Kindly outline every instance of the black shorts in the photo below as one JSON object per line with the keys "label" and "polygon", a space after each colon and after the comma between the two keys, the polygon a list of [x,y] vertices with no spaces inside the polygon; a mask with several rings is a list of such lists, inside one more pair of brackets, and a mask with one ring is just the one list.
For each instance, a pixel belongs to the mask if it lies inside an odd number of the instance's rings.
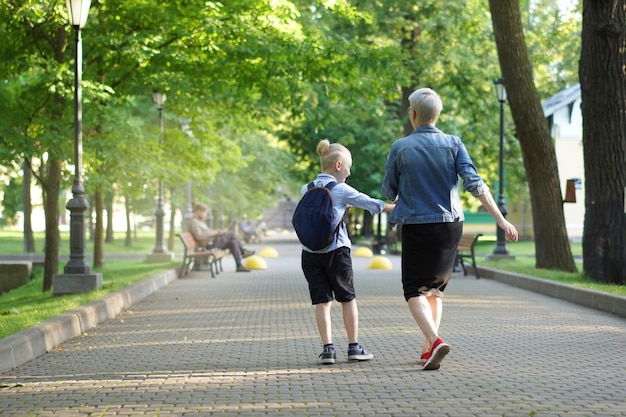
{"label": "black shorts", "polygon": [[408,300],[413,297],[422,295],[442,297],[453,270],[457,249],[463,231],[463,221],[454,223],[404,224],[402,230],[402,280],[405,299]]}
{"label": "black shorts", "polygon": [[316,254],[305,251],[302,252],[302,259],[301,263],[303,272],[308,283],[311,300],[313,305],[329,302],[335,299],[339,302],[349,302],[356,298],[353,282],[353,271],[350,253],[350,249],[346,247],[341,247],[333,251],[323,254]]}

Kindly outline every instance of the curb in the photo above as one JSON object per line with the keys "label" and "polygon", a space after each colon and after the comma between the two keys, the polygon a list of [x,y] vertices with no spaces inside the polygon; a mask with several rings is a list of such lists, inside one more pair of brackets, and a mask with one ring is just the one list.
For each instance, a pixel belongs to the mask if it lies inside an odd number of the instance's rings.
{"label": "curb", "polygon": [[0,372],[8,371],[45,353],[57,345],[80,335],[87,330],[108,319],[114,317],[134,304],[142,300],[157,290],[167,285],[177,278],[177,269],[169,269],[159,274],[119,290],[104,297],[90,302],[82,306],[50,319],[0,340]]}
{"label": "curb", "polygon": [[[574,286],[534,277],[478,266],[479,273],[481,278],[485,278],[530,291],[551,297],[560,299],[597,310],[607,312],[626,318],[626,297]],[[468,269],[472,270],[471,265]]]}

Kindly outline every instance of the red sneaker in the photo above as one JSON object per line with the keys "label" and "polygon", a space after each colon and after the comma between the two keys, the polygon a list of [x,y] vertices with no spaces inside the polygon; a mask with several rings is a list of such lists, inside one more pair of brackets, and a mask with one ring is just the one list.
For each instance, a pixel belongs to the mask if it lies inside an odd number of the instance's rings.
{"label": "red sneaker", "polygon": [[420,358],[418,362],[419,364],[423,364],[430,358],[431,354],[430,352],[424,352],[426,353],[422,353]]}
{"label": "red sneaker", "polygon": [[439,368],[441,362],[444,358],[450,351],[450,346],[444,342],[439,336],[432,347],[428,357],[422,366],[422,370],[435,370]]}

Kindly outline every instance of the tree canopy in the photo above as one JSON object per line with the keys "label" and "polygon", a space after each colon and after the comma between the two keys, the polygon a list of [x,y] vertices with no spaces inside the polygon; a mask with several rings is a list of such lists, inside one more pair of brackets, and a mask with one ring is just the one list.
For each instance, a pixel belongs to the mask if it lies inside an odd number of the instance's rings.
{"label": "tree canopy", "polygon": [[[295,197],[299,185],[319,169],[314,147],[323,137],[349,146],[355,161],[351,183],[368,194],[380,197],[380,181],[389,144],[407,131],[406,98],[416,87],[433,86],[445,100],[439,127],[462,137],[486,181],[494,184],[497,170],[497,106],[492,81],[500,75],[487,0],[459,2],[422,1],[300,0],[169,1],[163,4],[142,0],[94,0],[83,35],[83,109],[85,184],[88,192],[113,191],[119,201],[156,195],[156,179],[163,178],[172,204],[181,200],[182,183],[193,180],[195,197],[232,215],[254,214],[277,199],[278,188]],[[32,169],[53,207],[46,207],[51,226],[63,208],[49,196],[69,185],[72,174],[73,35],[63,1],[7,0],[0,4],[0,34],[11,41],[0,44],[0,144],[0,164],[17,173],[23,160],[32,161]],[[556,1],[542,0],[527,4],[523,12],[535,84],[543,99],[576,80],[576,63],[571,53],[578,45],[580,15],[560,14]],[[507,127],[507,155],[510,184],[520,184],[514,195],[524,195],[525,172],[513,125]],[[165,131],[163,145],[158,144],[157,113],[149,98],[153,88],[167,94],[164,112]],[[191,136],[181,130],[181,120],[190,119]]]}

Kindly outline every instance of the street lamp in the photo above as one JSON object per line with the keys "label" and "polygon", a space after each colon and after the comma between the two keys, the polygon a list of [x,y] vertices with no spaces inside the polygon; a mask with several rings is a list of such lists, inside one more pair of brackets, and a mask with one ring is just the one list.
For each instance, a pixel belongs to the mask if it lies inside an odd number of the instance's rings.
{"label": "street lamp", "polygon": [[[499,210],[506,219],[507,214],[505,198],[503,193],[504,175],[503,147],[504,145],[504,104],[507,99],[506,89],[502,78],[498,78],[494,83],[496,91],[497,99],[500,105],[500,127],[499,150],[499,191],[497,203]],[[508,256],[509,252],[506,246],[505,232],[501,228],[497,226],[496,234],[497,240],[496,245],[493,251],[493,255],[498,256]]]}
{"label": "street lamp", "polygon": [[[192,180],[188,179],[186,183],[186,202],[184,211],[183,216],[183,231],[189,231],[189,227],[191,223],[193,215],[192,200]],[[193,133],[190,127],[191,119],[181,119],[180,124],[181,130],[191,138],[193,137]]]}
{"label": "street lamp", "polygon": [[[147,261],[150,262],[167,262],[173,259],[172,254],[169,253],[164,243],[164,227],[163,188],[162,180],[159,176],[158,185],[158,195],[157,206],[155,210],[156,224],[156,242],[152,254],[148,256]],[[158,111],[159,137],[159,145],[163,145],[163,134],[164,130],[163,121],[163,114],[164,104],[166,100],[166,94],[153,89],[152,94],[152,99]]]}
{"label": "street lamp", "polygon": [[85,192],[82,176],[82,50],[81,29],[85,27],[91,0],[65,0],[70,24],[74,30],[75,37],[74,76],[74,155],[75,173],[72,188],[73,197],[68,202],[66,207],[70,212],[70,253],[69,260],[64,269],[64,274],[53,275],[53,295],[85,292],[100,288],[102,284],[102,274],[94,274],[85,259],[85,213],[90,206],[84,196]]}

